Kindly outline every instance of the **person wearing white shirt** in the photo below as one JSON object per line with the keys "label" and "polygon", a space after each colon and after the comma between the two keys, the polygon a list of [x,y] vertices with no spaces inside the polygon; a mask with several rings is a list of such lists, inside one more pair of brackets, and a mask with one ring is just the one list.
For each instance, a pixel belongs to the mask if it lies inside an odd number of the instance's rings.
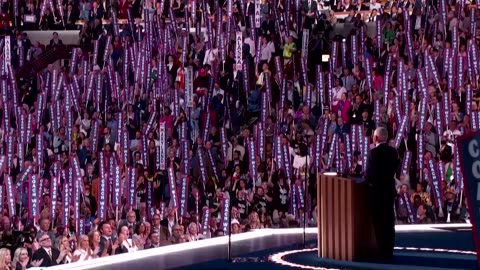
{"label": "person wearing white shirt", "polygon": [[121,243],[122,246],[130,252],[134,252],[138,250],[138,248],[135,244],[131,238],[129,238],[129,235],[133,235],[132,234],[127,226],[122,226],[120,229],[120,234],[125,236],[125,237]]}
{"label": "person wearing white shirt", "polygon": [[203,63],[203,65],[210,64],[208,65],[213,65],[213,64],[217,57],[218,53],[218,49],[214,48],[210,49],[208,49],[205,51],[205,55]]}
{"label": "person wearing white shirt", "polygon": [[377,11],[381,9],[382,8],[381,4],[376,1],[377,0],[372,0],[369,6],[369,9],[372,10],[377,10]]}
{"label": "person wearing white shirt", "polygon": [[341,99],[342,95],[347,93],[347,91],[343,86],[342,82],[340,79],[336,79],[335,82],[336,82],[336,86],[332,89],[332,106],[336,106],[337,104]]}
{"label": "person wearing white shirt", "polygon": [[261,64],[263,62],[269,63],[271,60],[272,56],[275,52],[275,47],[273,43],[273,42],[268,40],[267,37],[262,37],[261,53],[260,60]]}
{"label": "person wearing white shirt", "polygon": [[250,53],[252,56],[253,57],[255,57],[255,41],[252,40],[249,34],[244,40],[244,44],[245,44],[249,45],[249,49]]}
{"label": "person wearing white shirt", "polygon": [[444,130],[443,136],[447,138],[447,144],[452,147],[452,151],[454,149],[455,145],[456,138],[464,134],[457,128],[457,122],[455,121],[451,121],[449,125],[449,127],[445,132]]}
{"label": "person wearing white shirt", "polygon": [[225,95],[225,91],[222,89],[220,87],[218,83],[215,83],[214,86],[213,92],[212,96],[215,97],[219,94],[223,95],[222,96],[222,105],[224,100]]}
{"label": "person wearing white shirt", "polygon": [[368,20],[369,22],[373,22],[377,21],[378,17],[377,19],[378,15],[378,9],[374,9],[370,11],[372,12],[371,13]]}
{"label": "person wearing white shirt", "polygon": [[[197,224],[193,222],[189,224],[187,233],[186,234],[188,243],[189,242],[191,242],[201,240],[207,238],[204,234],[198,234],[198,231]],[[207,236],[209,233],[210,232],[207,232]]]}
{"label": "person wearing white shirt", "polygon": [[[265,84],[265,77],[267,73],[271,76],[271,73],[270,71],[267,63],[264,63],[262,66],[262,71],[258,77],[258,78],[256,82],[257,85],[262,86]],[[270,76],[270,82],[272,79]]]}
{"label": "person wearing white shirt", "polygon": [[89,260],[94,258],[94,254],[89,246],[89,240],[87,235],[81,235],[78,240],[77,248],[76,249],[73,254],[73,257],[75,258],[79,257],[77,261],[84,261]]}
{"label": "person wearing white shirt", "polygon": [[230,142],[228,142],[227,161],[229,161],[233,160],[233,154],[235,151],[239,151],[240,153],[240,160],[244,160],[243,159],[245,152],[245,148],[241,145],[238,144],[238,140],[235,136],[233,139],[233,142],[234,146],[232,150],[232,143]]}

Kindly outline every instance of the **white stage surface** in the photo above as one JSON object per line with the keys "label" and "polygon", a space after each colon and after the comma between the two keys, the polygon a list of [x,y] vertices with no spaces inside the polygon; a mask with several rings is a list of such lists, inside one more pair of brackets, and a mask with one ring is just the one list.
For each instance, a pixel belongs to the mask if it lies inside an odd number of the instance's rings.
{"label": "white stage surface", "polygon": [[[227,259],[228,255],[228,236],[221,237],[192,242],[173,245],[114,256],[102,258],[81,262],[51,267],[47,268],[50,270],[76,270],[85,269],[126,270],[137,269],[141,270],[152,269],[168,269],[196,264],[209,261]],[[231,244],[232,256],[236,257],[259,251],[301,244],[303,241],[303,229],[299,228],[292,229],[263,229],[241,234],[233,235]],[[396,232],[441,231],[451,229],[471,229],[471,224],[434,224],[430,225],[396,225]],[[307,241],[317,239],[318,228],[306,228],[306,237]],[[46,268],[29,268],[32,269],[48,269]]]}

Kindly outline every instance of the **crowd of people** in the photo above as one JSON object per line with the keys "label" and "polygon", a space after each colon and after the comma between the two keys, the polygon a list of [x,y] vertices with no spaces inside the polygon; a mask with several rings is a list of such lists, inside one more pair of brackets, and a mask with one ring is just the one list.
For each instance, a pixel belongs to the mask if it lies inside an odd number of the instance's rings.
{"label": "crowd of people", "polygon": [[[385,127],[389,133],[389,144],[397,148],[402,162],[396,177],[398,194],[395,205],[397,224],[418,224],[468,221],[455,138],[480,127],[478,79],[479,72],[476,10],[463,3],[404,1],[389,3],[388,8],[375,1],[318,2],[314,1],[198,1],[186,3],[175,1],[106,1],[62,1],[64,10],[60,11],[57,0],[44,1],[5,1],[3,7],[3,30],[10,42],[2,41],[1,91],[1,150],[0,167],[3,171],[1,192],[0,270],[48,266],[79,261],[264,228],[283,228],[316,225],[316,187],[318,174],[333,171],[347,177],[362,178],[375,127]],[[87,23],[80,33],[81,42],[92,44],[93,50],[74,48],[66,66],[57,67],[52,63],[38,74],[16,80],[17,61],[32,61],[20,55],[19,47],[32,46],[22,29],[29,29],[21,22],[29,12],[40,18],[68,13],[63,22],[68,26],[70,12]],[[342,20],[351,30],[347,36],[337,36],[331,22]],[[338,18],[320,8],[350,12],[345,18]],[[55,33],[50,46],[60,46],[61,36]],[[366,9],[374,13],[365,19],[360,12]],[[111,24],[103,25],[100,19],[112,19]],[[127,24],[119,24],[117,19],[127,19]],[[9,18],[8,12],[22,16]],[[93,36],[87,29],[98,29]],[[142,24],[134,23],[141,16]]]}

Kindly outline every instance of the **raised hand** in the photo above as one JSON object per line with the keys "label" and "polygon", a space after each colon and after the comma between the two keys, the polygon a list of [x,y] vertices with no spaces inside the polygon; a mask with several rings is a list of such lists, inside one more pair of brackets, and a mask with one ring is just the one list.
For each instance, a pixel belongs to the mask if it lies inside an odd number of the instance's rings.
{"label": "raised hand", "polygon": [[43,260],[44,259],[39,259],[41,260],[35,260],[31,262],[31,265],[35,267],[38,267],[42,264]]}
{"label": "raised hand", "polygon": [[112,249],[115,250],[117,249],[119,245],[118,240],[116,241],[115,242],[112,246]]}
{"label": "raised hand", "polygon": [[72,258],[72,262],[76,262],[80,260],[81,254],[77,254],[79,255],[74,255]]}

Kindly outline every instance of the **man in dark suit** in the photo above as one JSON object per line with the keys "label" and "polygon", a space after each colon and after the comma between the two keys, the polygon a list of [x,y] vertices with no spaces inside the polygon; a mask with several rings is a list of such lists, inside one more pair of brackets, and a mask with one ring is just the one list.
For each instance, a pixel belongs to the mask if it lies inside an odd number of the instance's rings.
{"label": "man in dark suit", "polygon": [[103,16],[103,11],[99,6],[98,8],[98,3],[95,1],[94,0],[92,8],[90,12],[90,21],[94,21],[96,19],[102,20]]}
{"label": "man in dark suit", "polygon": [[177,211],[173,208],[169,208],[167,211],[167,217],[160,222],[161,227],[160,232],[160,241],[164,241],[168,240],[171,236],[172,235],[174,226],[177,224],[175,217],[175,211]]}
{"label": "man in dark suit", "polygon": [[52,40],[51,38],[49,45],[50,43],[50,46],[58,46],[63,45],[63,41],[59,38],[59,34],[57,32],[53,32],[52,36]]}
{"label": "man in dark suit", "polygon": [[76,25],[75,24],[78,18],[77,12],[74,10],[72,5],[70,3],[67,7],[67,11],[65,12],[63,20],[64,20],[65,26],[67,30],[74,30],[76,29]]}
{"label": "man in dark suit", "polygon": [[237,165],[240,166],[240,169],[243,170],[245,169],[245,165],[243,161],[240,159],[241,155],[241,152],[237,150],[238,151],[234,151],[232,160],[228,162],[227,171],[228,174],[229,172],[229,175],[233,174]]}
{"label": "man in dark suit", "polygon": [[122,219],[118,224],[118,229],[122,228],[124,226],[128,227],[130,229],[136,230],[135,229],[137,225],[136,219],[136,215],[135,211],[132,210],[128,212],[127,215],[126,219]]}
{"label": "man in dark suit", "polygon": [[387,144],[388,136],[388,132],[386,128],[380,127],[375,130],[373,140],[376,146],[369,153],[367,162],[365,179],[368,186],[368,193],[370,214],[376,241],[378,253],[371,259],[388,262],[393,258],[393,251],[395,239],[395,230],[394,201],[396,193],[394,176],[400,164],[397,150]]}
{"label": "man in dark suit", "polygon": [[47,235],[50,236],[52,243],[56,240],[55,235],[50,229],[51,225],[51,223],[50,219],[46,218],[41,218],[38,223],[39,223],[39,229],[37,233],[36,237],[39,238],[43,235]]}
{"label": "man in dark suit", "polygon": [[32,261],[42,261],[39,267],[48,267],[57,265],[61,263],[66,255],[63,251],[61,253],[59,250],[52,246],[52,240],[48,234],[43,234],[37,238],[39,244],[41,248],[34,252],[32,256]]}
{"label": "man in dark suit", "polygon": [[103,149],[107,144],[111,144],[112,146],[116,143],[115,142],[112,136],[111,137],[111,132],[110,128],[106,128],[108,127],[104,128],[103,133],[104,134],[101,138],[99,144],[99,149]]}
{"label": "man in dark suit", "polygon": [[104,256],[105,255],[112,255],[114,249],[115,249],[119,246],[115,244],[114,245],[112,238],[112,229],[109,223],[105,221],[100,223],[98,227],[101,234],[101,240],[100,240],[98,253],[96,255],[100,257]]}
{"label": "man in dark suit", "polygon": [[248,0],[246,4],[245,5],[245,15],[244,13],[245,23],[246,27],[248,28],[252,27],[250,25],[250,16],[254,16],[255,14],[255,4],[252,0]]}
{"label": "man in dark suit", "polygon": [[317,2],[312,0],[307,0],[303,2],[303,11],[306,17],[305,18],[305,23],[304,27],[308,29],[313,29],[311,28],[315,21],[315,20],[318,8],[317,7]]}
{"label": "man in dark suit", "polygon": [[149,249],[156,248],[160,247],[160,242],[159,233],[155,231],[154,231],[150,233],[149,237],[150,241],[150,245],[146,246],[145,249]]}
{"label": "man in dark suit", "polygon": [[434,48],[433,51],[433,60],[439,75],[441,75],[439,76],[445,75],[444,72],[444,60],[442,56],[440,56],[438,49]]}
{"label": "man in dark suit", "polygon": [[103,19],[109,19],[110,12],[112,7],[111,6],[109,2],[111,1],[109,1],[103,0],[99,7],[102,11]]}

